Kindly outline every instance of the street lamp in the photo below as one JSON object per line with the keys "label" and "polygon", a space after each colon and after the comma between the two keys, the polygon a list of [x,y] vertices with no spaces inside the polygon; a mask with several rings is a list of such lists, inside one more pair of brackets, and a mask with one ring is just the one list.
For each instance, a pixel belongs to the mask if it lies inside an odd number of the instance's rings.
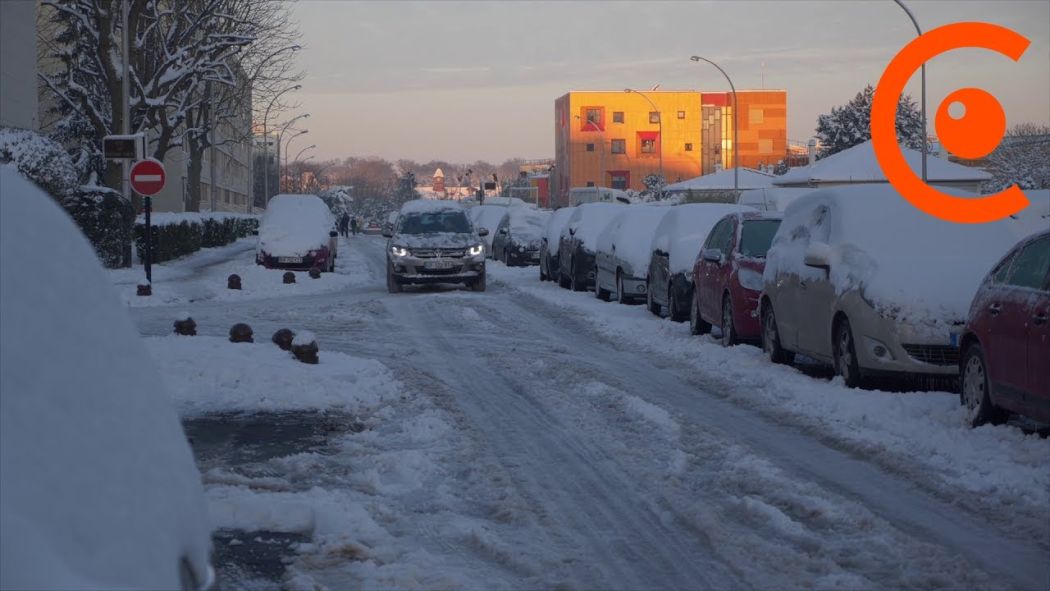
{"label": "street lamp", "polygon": [[[926,183],[927,179],[927,153],[928,149],[927,130],[926,107],[926,62],[924,61],[921,66],[921,117],[923,145],[921,157],[921,174],[923,182]],[[913,14],[901,0],[894,0],[906,13],[911,20],[919,36],[923,35],[922,31]]]}
{"label": "street lamp", "polygon": [[662,114],[649,97],[645,93],[629,88],[624,90],[625,93],[633,93],[637,94],[646,100],[657,114],[659,127],[659,168],[661,181],[666,181],[666,178],[664,174],[662,151],[662,142],[663,138],[662,131]]}
{"label": "street lamp", "polygon": [[[588,119],[586,123],[594,128],[599,134],[601,145],[601,150],[599,154],[599,180],[597,186],[601,186],[604,181],[605,168],[604,164],[605,148],[604,135],[602,130],[595,122]],[[574,115],[575,119],[582,121],[580,115]]]}
{"label": "street lamp", "polygon": [[315,143],[311,145],[306,147],[301,150],[293,160],[293,162],[295,162],[299,161],[299,157],[303,154],[302,153],[308,150],[313,149],[317,147]]}
{"label": "street lamp", "polygon": [[693,55],[690,59],[695,62],[703,61],[712,65],[720,71],[729,83],[733,94],[733,150],[734,184],[734,191],[739,190],[739,158],[737,145],[738,139],[738,102],[735,87],[729,77],[723,69],[714,62],[705,58]]}
{"label": "street lamp", "polygon": [[[302,192],[305,188],[302,180],[304,171],[303,170],[303,165],[310,160],[314,158],[313,154],[302,160],[298,160],[298,155],[288,167],[290,168],[291,164],[300,164],[297,168],[298,172],[295,184],[297,192]],[[291,176],[290,170],[288,175]],[[307,148],[302,151],[304,151],[310,148]]]}
{"label": "street lamp", "polygon": [[283,167],[282,176],[287,175],[287,167],[288,161],[287,156],[288,150],[292,141],[296,138],[309,132],[309,130],[300,130],[292,135],[288,139],[283,146],[283,153],[285,154]]}
{"label": "street lamp", "polygon": [[[277,93],[270,102],[264,114],[263,123],[263,127],[264,149],[263,153],[264,159],[264,201],[268,203],[269,197],[269,169],[268,150],[269,140],[267,124],[270,110],[279,97],[288,92],[298,90],[303,87],[298,84],[287,88]],[[297,48],[299,46],[292,46]]]}

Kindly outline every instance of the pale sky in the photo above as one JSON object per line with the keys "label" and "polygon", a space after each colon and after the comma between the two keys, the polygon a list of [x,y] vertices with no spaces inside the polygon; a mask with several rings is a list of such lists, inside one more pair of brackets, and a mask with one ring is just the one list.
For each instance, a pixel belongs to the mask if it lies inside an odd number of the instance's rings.
{"label": "pale sky", "polygon": [[[297,99],[308,113],[309,143],[297,140],[298,147],[317,143],[316,158],[371,156],[459,162],[554,157],[553,100],[570,90],[664,89],[729,90],[715,68],[690,62],[689,55],[702,55],[722,65],[738,89],[777,88],[788,90],[788,139],[804,141],[812,136],[818,115],[850,99],[867,84],[876,84],[885,66],[915,34],[908,16],[891,0],[648,2],[441,2],[302,0],[293,8],[303,35],[299,63],[307,72]],[[1010,27],[1033,42],[1019,63],[985,50],[958,49],[927,62],[930,129],[936,108],[947,94],[961,87],[981,87],[1000,99],[1010,125],[1021,122],[1050,123],[1050,0],[998,1],[906,1],[925,31],[955,21],[986,21]],[[918,72],[907,89],[916,100],[919,96]]]}

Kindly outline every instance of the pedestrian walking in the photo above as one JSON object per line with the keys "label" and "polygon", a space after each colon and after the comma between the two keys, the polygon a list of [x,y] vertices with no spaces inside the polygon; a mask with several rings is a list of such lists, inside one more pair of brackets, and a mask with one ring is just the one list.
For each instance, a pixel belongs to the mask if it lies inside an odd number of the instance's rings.
{"label": "pedestrian walking", "polygon": [[339,233],[344,237],[348,237],[348,226],[350,219],[349,214],[345,213],[339,218]]}
{"label": "pedestrian walking", "polygon": [[356,235],[358,232],[358,221],[355,215],[350,221],[350,226],[352,230],[353,235],[357,236]]}

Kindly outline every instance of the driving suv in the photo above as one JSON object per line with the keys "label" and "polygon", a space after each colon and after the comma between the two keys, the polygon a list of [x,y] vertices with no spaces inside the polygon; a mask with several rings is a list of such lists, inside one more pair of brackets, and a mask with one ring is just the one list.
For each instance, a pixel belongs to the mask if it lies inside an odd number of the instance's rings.
{"label": "driving suv", "polygon": [[462,283],[476,291],[485,291],[486,284],[485,263],[485,247],[478,237],[488,235],[487,229],[475,230],[462,207],[456,202],[430,200],[415,200],[402,205],[395,227],[385,231],[384,236],[389,238],[387,248],[387,284],[389,293],[399,293],[405,284]]}

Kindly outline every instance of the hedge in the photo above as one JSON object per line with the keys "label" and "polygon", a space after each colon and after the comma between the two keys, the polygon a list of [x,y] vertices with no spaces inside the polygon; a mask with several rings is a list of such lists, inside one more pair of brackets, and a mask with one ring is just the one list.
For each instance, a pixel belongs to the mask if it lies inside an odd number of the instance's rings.
{"label": "hedge", "polygon": [[[193,253],[202,248],[213,247],[225,245],[250,234],[257,229],[259,221],[258,217],[245,214],[215,213],[159,213],[152,216],[151,222],[153,238],[152,259],[154,263],[170,260]],[[142,215],[136,219],[135,230],[135,245],[140,260],[144,259],[145,251],[145,221]]]}

